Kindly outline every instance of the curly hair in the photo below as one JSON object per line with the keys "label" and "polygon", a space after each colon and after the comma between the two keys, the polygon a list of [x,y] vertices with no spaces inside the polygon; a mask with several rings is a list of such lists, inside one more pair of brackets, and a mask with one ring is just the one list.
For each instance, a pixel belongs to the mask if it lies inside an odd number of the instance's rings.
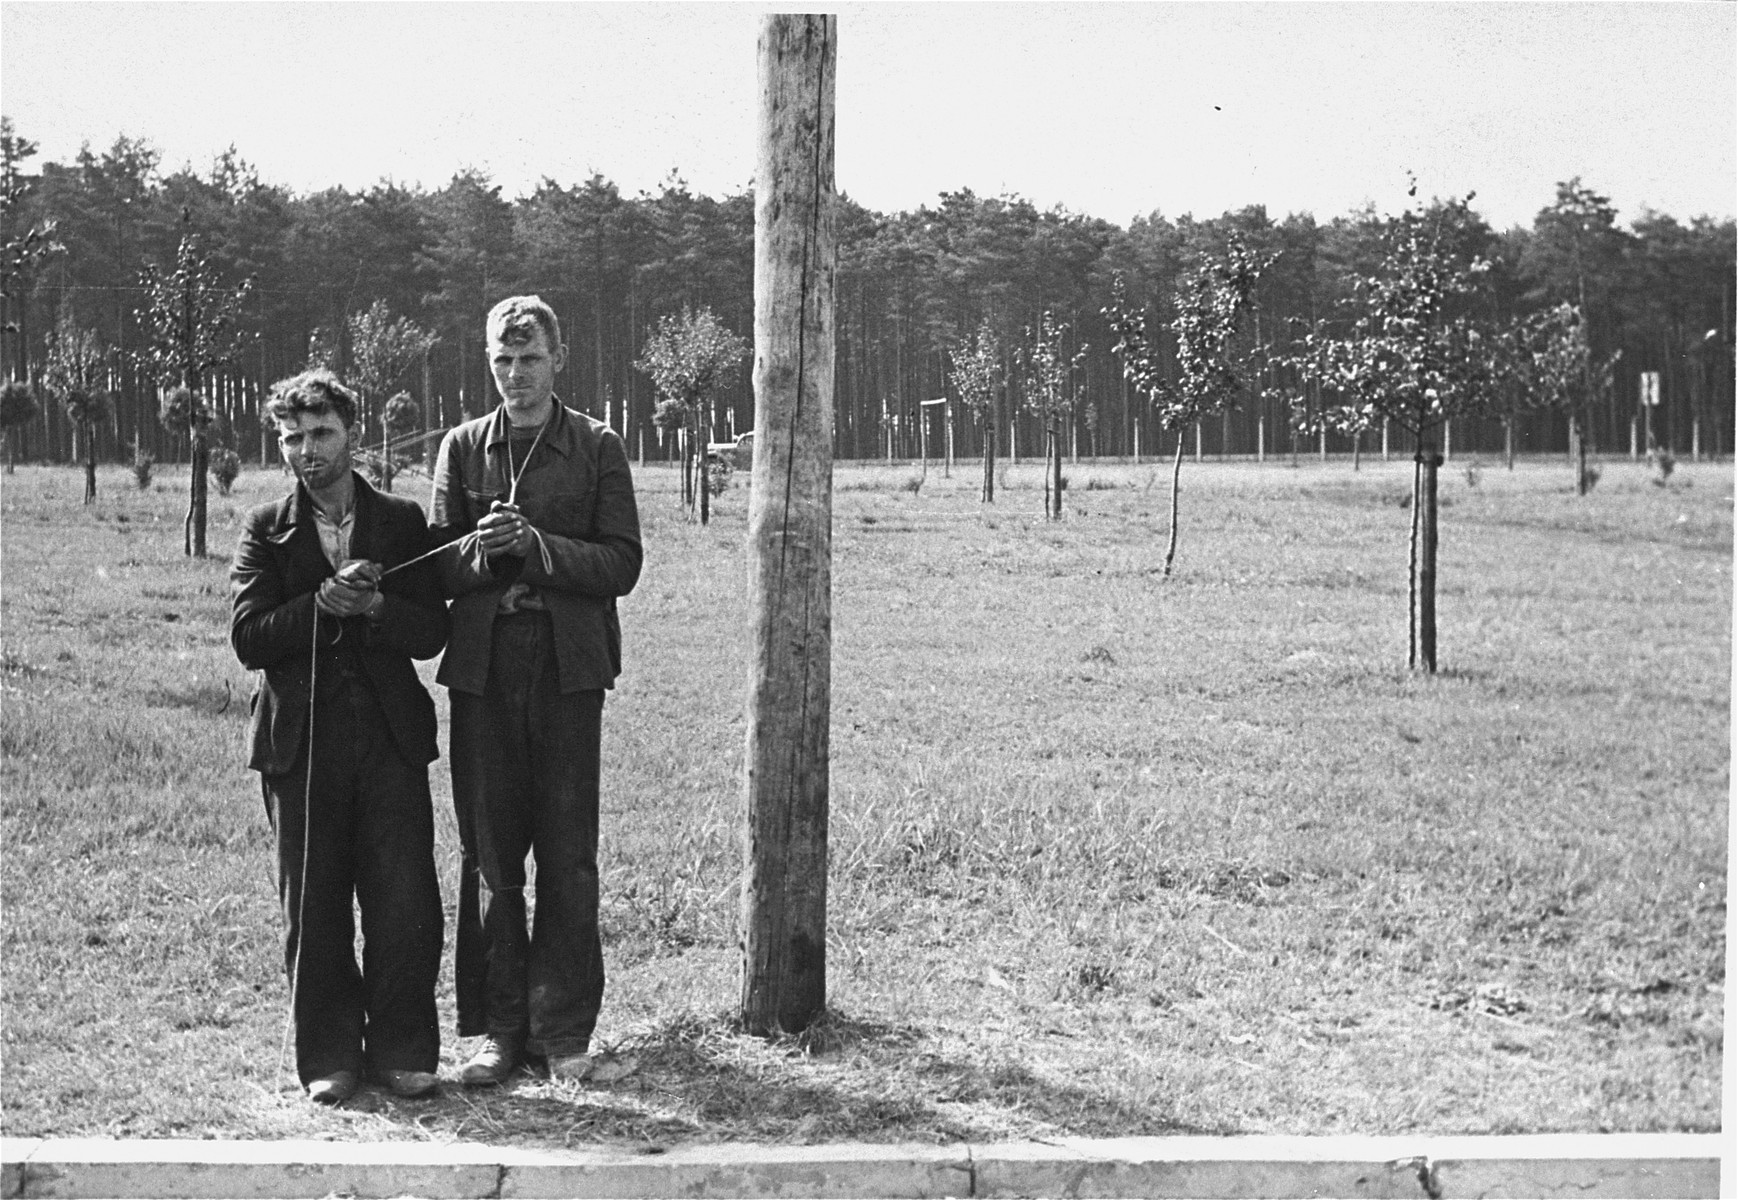
{"label": "curly hair", "polygon": [[273,384],[265,410],[273,420],[283,422],[293,421],[298,413],[321,415],[329,412],[335,414],[347,429],[356,423],[359,407],[356,395],[328,369],[309,369]]}

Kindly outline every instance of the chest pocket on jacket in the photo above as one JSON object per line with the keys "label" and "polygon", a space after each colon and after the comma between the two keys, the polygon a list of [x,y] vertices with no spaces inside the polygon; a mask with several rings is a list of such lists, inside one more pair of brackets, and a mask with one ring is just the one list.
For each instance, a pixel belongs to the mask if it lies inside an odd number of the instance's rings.
{"label": "chest pocket on jacket", "polygon": [[466,515],[469,525],[473,528],[477,520],[489,512],[493,503],[498,500],[506,500],[507,493],[504,489],[497,491],[482,490],[466,487],[465,494],[470,511]]}
{"label": "chest pocket on jacket", "polygon": [[595,501],[592,490],[565,486],[559,489],[531,488],[521,496],[521,508],[527,518],[537,527],[558,535],[570,537],[584,537],[590,533],[593,521]]}

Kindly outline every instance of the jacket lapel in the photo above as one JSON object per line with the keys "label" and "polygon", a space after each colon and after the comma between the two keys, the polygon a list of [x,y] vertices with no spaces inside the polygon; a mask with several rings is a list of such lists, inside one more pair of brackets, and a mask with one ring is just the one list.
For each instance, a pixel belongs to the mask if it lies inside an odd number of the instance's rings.
{"label": "jacket lapel", "polygon": [[323,551],[314,519],[313,503],[304,486],[298,482],[296,489],[279,510],[278,529],[268,539],[281,548],[286,558],[286,580],[292,595],[311,589],[334,572]]}
{"label": "jacket lapel", "polygon": [[375,489],[357,472],[354,478],[354,503],[350,550],[350,558],[379,560],[378,551],[387,545],[389,539],[383,525],[386,515],[385,506],[377,503]]}

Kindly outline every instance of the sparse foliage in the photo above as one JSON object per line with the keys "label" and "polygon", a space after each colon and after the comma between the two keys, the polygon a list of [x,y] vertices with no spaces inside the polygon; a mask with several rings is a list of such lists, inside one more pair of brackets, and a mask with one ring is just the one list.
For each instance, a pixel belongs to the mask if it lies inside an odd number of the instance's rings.
{"label": "sparse foliage", "polygon": [[1148,334],[1146,313],[1130,309],[1122,276],[1113,278],[1112,303],[1103,311],[1117,340],[1112,348],[1131,387],[1150,404],[1161,428],[1177,437],[1171,480],[1169,536],[1163,571],[1168,576],[1172,570],[1178,539],[1178,500],[1185,431],[1206,417],[1229,410],[1244,393],[1249,361],[1237,348],[1238,329],[1262,273],[1275,257],[1258,255],[1232,235],[1222,254],[1210,257],[1181,280],[1175,298],[1175,315],[1167,325],[1176,340],[1176,376],[1167,377],[1157,341]]}
{"label": "sparse foliage", "polygon": [[1513,366],[1521,394],[1529,407],[1558,409],[1568,413],[1575,431],[1577,490],[1583,496],[1590,490],[1598,472],[1589,473],[1585,435],[1593,405],[1609,399],[1621,350],[1597,360],[1591,346],[1587,322],[1579,306],[1564,302],[1526,319],[1518,328]]}
{"label": "sparse foliage", "polygon": [[165,401],[164,413],[183,417],[192,448],[189,508],[185,524],[184,551],[189,556],[204,557],[206,541],[206,481],[209,458],[207,435],[211,415],[201,390],[207,374],[232,362],[243,336],[238,324],[241,307],[252,288],[252,278],[236,286],[223,285],[191,229],[191,212],[184,212],[184,225],[189,226],[181,237],[172,271],[149,263],[141,276],[147,303],[137,311],[148,338],[135,357],[163,386],[185,393],[174,406]]}
{"label": "sparse foliage", "polygon": [[229,447],[219,446],[210,451],[209,470],[212,478],[218,483],[220,493],[226,496],[230,494],[242,468],[239,453]]}
{"label": "sparse foliage", "polygon": [[[708,523],[711,491],[707,448],[713,423],[712,404],[716,392],[732,380],[752,349],[746,339],[728,329],[709,307],[687,308],[678,314],[666,314],[657,321],[634,367],[650,377],[661,399],[656,419],[662,428],[686,428],[690,431],[684,464],[684,502],[692,504],[697,493],[700,524]],[[699,488],[689,487],[690,469],[700,471]]]}
{"label": "sparse foliage", "polygon": [[341,375],[342,351],[339,332],[334,326],[322,324],[316,327],[309,338],[306,362],[307,369],[323,369]]}
{"label": "sparse foliage", "polygon": [[[353,368],[350,380],[359,392],[363,408],[357,418],[365,423],[377,418],[381,424],[378,481],[383,489],[390,492],[394,470],[391,443],[395,434],[384,397],[412,365],[417,362],[438,342],[437,335],[404,316],[395,316],[384,300],[376,300],[366,311],[352,315],[347,322]],[[419,416],[408,394],[404,394],[409,419],[401,409],[399,423],[404,433],[414,432]]]}
{"label": "sparse foliage", "polygon": [[1060,520],[1063,512],[1063,483],[1061,469],[1064,433],[1071,418],[1078,395],[1077,375],[1089,348],[1082,343],[1071,356],[1065,352],[1064,345],[1069,328],[1067,323],[1057,321],[1049,309],[1044,309],[1036,327],[1027,327],[1027,342],[1022,348],[1022,358],[1026,371],[1026,403],[1028,408],[1042,417],[1046,434],[1046,515],[1049,520]]}
{"label": "sparse foliage", "polygon": [[49,342],[43,377],[44,388],[59,401],[76,429],[84,447],[85,482],[84,504],[94,503],[96,495],[96,435],[99,424],[108,418],[112,409],[111,397],[106,387],[106,353],[94,331],[79,325],[70,306],[63,304]]}
{"label": "sparse foliage", "polygon": [[1412,511],[1409,666],[1436,670],[1435,573],[1440,432],[1448,419],[1480,412],[1494,401],[1514,361],[1514,331],[1475,315],[1471,301],[1492,264],[1468,244],[1480,223],[1469,210],[1470,196],[1424,207],[1420,202],[1387,225],[1385,251],[1375,272],[1355,278],[1355,295],[1343,305],[1344,324],[1334,332],[1311,331],[1276,361],[1293,373],[1296,383],[1277,389],[1292,407],[1298,429],[1348,431],[1365,427],[1373,416],[1387,418],[1413,434],[1416,448]]}
{"label": "sparse foliage", "polygon": [[419,406],[414,398],[407,392],[401,391],[389,399],[383,409],[382,419],[388,437],[394,440],[417,432],[421,417]]}
{"label": "sparse foliage", "polygon": [[1001,345],[987,316],[971,337],[956,343],[947,351],[952,380],[961,404],[972,414],[980,429],[983,448],[982,502],[994,503],[996,395],[1005,384]]}

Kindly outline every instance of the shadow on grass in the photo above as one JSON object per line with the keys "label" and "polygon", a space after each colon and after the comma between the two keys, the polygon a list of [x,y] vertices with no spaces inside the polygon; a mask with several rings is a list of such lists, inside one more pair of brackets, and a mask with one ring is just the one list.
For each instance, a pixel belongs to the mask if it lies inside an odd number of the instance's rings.
{"label": "shadow on grass", "polygon": [[677,1143],[744,1141],[795,1143],[842,1142],[988,1142],[1049,1135],[1097,1136],[1208,1132],[1183,1126],[1160,1111],[1137,1109],[1092,1091],[1041,1076],[1009,1056],[972,1061],[935,1052],[920,1028],[861,1021],[830,1013],[804,1034],[766,1041],[739,1032],[729,1014],[679,1016],[609,1047],[609,1054],[639,1062],[633,1075],[609,1085],[558,1084],[524,1074],[502,1088],[469,1090],[448,1083],[437,1101],[401,1102],[375,1091],[361,1095],[350,1105],[392,1125],[413,1126],[418,1136],[502,1144],[574,1146],[604,1143],[655,1154]]}

